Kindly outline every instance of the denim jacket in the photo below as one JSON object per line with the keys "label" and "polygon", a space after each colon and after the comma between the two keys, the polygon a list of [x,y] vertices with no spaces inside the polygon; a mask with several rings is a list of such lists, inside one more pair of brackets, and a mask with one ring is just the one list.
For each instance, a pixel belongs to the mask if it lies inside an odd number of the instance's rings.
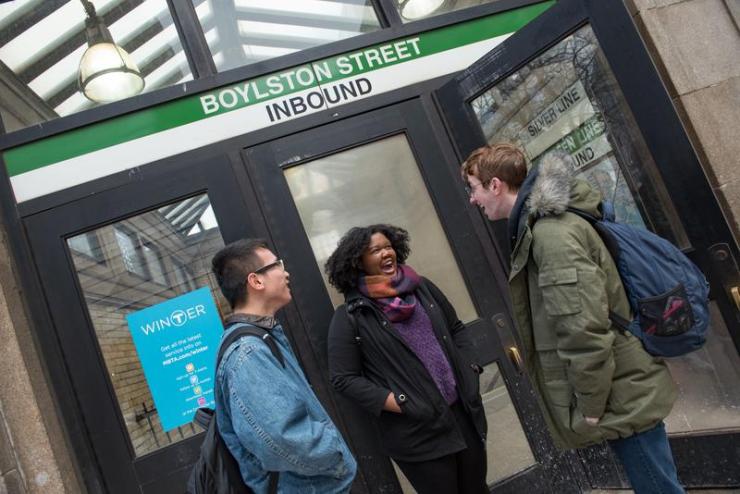
{"label": "denim jacket", "polygon": [[269,330],[284,358],[285,368],[275,359],[266,343],[253,336],[242,337],[227,350],[217,370],[217,384],[220,388],[216,403],[218,426],[224,441],[238,462],[244,482],[257,493],[268,493],[269,471],[279,471],[278,493],[345,493],[349,491],[356,472],[357,465],[345,442],[310,387],[290,347],[280,324]]}

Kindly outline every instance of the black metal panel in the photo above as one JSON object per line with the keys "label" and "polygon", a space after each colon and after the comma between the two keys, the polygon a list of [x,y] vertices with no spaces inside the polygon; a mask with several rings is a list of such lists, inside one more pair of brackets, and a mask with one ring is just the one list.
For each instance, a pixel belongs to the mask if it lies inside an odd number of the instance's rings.
{"label": "black metal panel", "polygon": [[182,487],[178,489],[172,487],[176,486],[185,486],[189,477],[191,469],[190,467],[186,467],[179,470],[173,471],[166,475],[161,475],[156,478],[150,483],[142,484],[140,488],[140,494],[160,494],[168,492],[179,493],[183,492]]}
{"label": "black metal panel", "polygon": [[397,4],[395,0],[375,0],[377,10],[382,12],[384,22],[383,25],[387,27],[390,26],[392,27],[401,26],[403,23],[396,6]]}
{"label": "black metal panel", "polygon": [[[171,480],[166,472],[180,472],[184,470],[188,473],[199,456],[201,446],[205,433],[202,433],[185,439],[175,445],[134,460],[134,467],[139,484],[143,486],[148,484],[157,483],[164,481]],[[174,485],[184,486],[183,483]],[[166,492],[164,489],[158,492]],[[156,455],[156,459],[151,457]]]}
{"label": "black metal panel", "polygon": [[680,436],[670,438],[671,446],[677,466],[679,478],[686,487],[740,487],[740,432],[719,432],[702,437]]}
{"label": "black metal panel", "polygon": [[577,484],[572,484],[559,488],[555,488],[548,483],[547,479],[548,477],[540,466],[534,466],[491,486],[490,492],[494,494],[511,494],[534,493],[543,494],[547,493],[560,494],[578,493],[582,492]]}
{"label": "black metal panel", "polygon": [[601,488],[609,488],[618,489],[631,487],[619,462],[611,448],[605,443],[585,448],[577,451],[577,456],[583,467],[587,480],[588,486],[597,486]]}
{"label": "black metal panel", "polygon": [[[138,492],[139,485],[169,474],[169,469],[178,470],[187,467],[197,455],[198,436],[135,459],[107,372],[64,240],[68,235],[94,228],[197,193],[208,192],[222,235],[227,242],[248,235],[252,229],[245,216],[238,213],[246,209],[229,158],[223,157],[205,162],[182,160],[142,171],[140,179],[102,195],[95,195],[27,218],[26,223],[35,265],[43,275],[41,300],[46,300],[51,317],[45,326],[38,326],[42,354],[48,365],[55,365],[52,382],[61,381],[69,391],[67,398],[76,400],[74,407],[60,399],[63,412],[75,411],[78,441],[88,437],[91,446],[81,450],[78,458],[86,482],[93,492]],[[171,485],[167,492],[182,492],[182,485]],[[90,456],[85,455],[85,450],[92,450]]]}
{"label": "black metal panel", "polygon": [[[475,148],[486,143],[483,132],[469,105],[470,101],[583,25],[591,25],[662,176],[694,249],[690,254],[710,280],[712,292],[736,345],[740,349],[740,317],[723,288],[740,280],[737,270],[738,248],[668,95],[622,1],[560,0],[556,5],[516,33],[435,93],[435,99],[442,112],[459,159],[463,160]],[[736,458],[739,438],[737,434],[696,433],[671,440],[682,480],[690,486],[703,487],[735,485],[740,471],[740,462]],[[577,463],[584,466],[588,482],[594,486],[625,487],[626,480],[610,450],[603,445],[580,451]],[[722,451],[730,451],[729,460],[725,463]],[[492,244],[495,236],[494,225],[489,231]]]}
{"label": "black metal panel", "polygon": [[167,0],[170,11],[176,26],[181,43],[186,54],[191,71],[195,79],[205,78],[216,73],[216,68],[212,56],[196,13],[193,4],[191,0]]}
{"label": "black metal panel", "polygon": [[[669,438],[680,481],[687,488],[731,488],[740,487],[740,432],[716,432],[704,436],[680,435]],[[579,458],[586,468],[590,484],[604,488],[630,488],[629,481],[617,458],[605,443],[579,451]]]}

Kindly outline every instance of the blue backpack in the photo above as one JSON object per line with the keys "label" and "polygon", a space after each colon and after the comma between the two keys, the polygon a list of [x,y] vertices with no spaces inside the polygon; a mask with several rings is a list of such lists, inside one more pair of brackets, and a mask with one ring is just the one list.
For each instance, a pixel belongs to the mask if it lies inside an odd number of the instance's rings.
{"label": "blue backpack", "polygon": [[615,222],[614,210],[610,203],[604,201],[601,205],[603,219],[598,219],[584,211],[568,207],[569,211],[588,221],[601,237],[614,260],[635,318],[629,321],[610,311],[609,318],[619,329],[628,331],[640,339],[647,352],[655,356],[668,357],[680,356],[701,348],[705,341],[710,319],[708,304],[709,285],[703,273],[672,243],[645,229]]}

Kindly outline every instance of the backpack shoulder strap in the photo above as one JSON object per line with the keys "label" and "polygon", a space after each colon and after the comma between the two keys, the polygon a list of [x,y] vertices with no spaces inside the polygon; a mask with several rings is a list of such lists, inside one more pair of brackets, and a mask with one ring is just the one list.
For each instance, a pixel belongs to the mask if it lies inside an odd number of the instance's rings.
{"label": "backpack shoulder strap", "polygon": [[222,358],[228,348],[239,339],[244,336],[253,336],[259,338],[265,342],[273,355],[284,368],[285,366],[284,359],[280,350],[268,331],[260,327],[244,323],[233,323],[226,328],[227,332],[230,328],[234,328],[221,344],[217,359],[216,366],[218,368]]}
{"label": "backpack shoulder strap", "polygon": [[[572,207],[567,207],[566,210],[580,217],[588,222],[596,231],[599,235],[615,263],[619,260],[620,251],[619,246],[612,236],[604,228],[600,228],[599,219],[585,211]],[[622,334],[629,330],[630,321],[617,314],[610,309],[609,312],[609,318]]]}
{"label": "backpack shoulder strap", "polygon": [[[219,350],[216,363],[217,369],[227,349],[235,342],[243,336],[253,336],[259,338],[266,343],[274,357],[278,360],[282,367],[285,367],[284,359],[280,350],[276,343],[268,331],[260,327],[238,321],[227,326],[226,331],[233,328],[233,330],[225,339],[222,343]],[[269,475],[268,494],[276,494],[278,490],[279,472],[269,471]],[[199,409],[196,415],[196,419],[201,424],[206,423],[206,428],[210,421],[215,415],[213,411],[205,409]]]}
{"label": "backpack shoulder strap", "polygon": [[573,213],[587,221],[592,225],[596,224],[599,220],[594,216],[583,210],[576,208],[568,206],[566,209],[566,211]]}

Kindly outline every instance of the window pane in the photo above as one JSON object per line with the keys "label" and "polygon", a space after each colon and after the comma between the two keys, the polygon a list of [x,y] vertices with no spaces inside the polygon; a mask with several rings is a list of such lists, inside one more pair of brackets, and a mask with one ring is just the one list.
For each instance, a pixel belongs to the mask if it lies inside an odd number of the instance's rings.
{"label": "window pane", "polygon": [[[222,297],[210,269],[211,257],[224,245],[217,223],[211,222],[210,227],[192,235],[188,234],[209,206],[208,196],[202,195],[172,204],[69,239],[70,247],[79,243],[79,239],[89,234],[96,234],[105,253],[105,263],[99,263],[71,247],[70,252],[92,324],[135,455],[140,456],[199,433],[190,425],[181,426],[167,432],[163,429],[126,320],[127,315],[173,298],[196,288],[209,287],[221,314],[228,314],[230,310],[227,303]],[[141,260],[137,237],[145,237],[148,243],[142,248],[152,275],[151,281],[131,274]],[[183,263],[190,268],[185,269],[175,263]]]}
{"label": "window pane", "polygon": [[89,233],[82,234],[68,240],[69,247],[77,252],[88,256],[98,262],[104,261],[104,255],[94,232],[87,232]]}
{"label": "window pane", "polygon": [[118,228],[114,228],[116,240],[119,247],[124,267],[128,272],[133,273],[143,278],[147,278],[147,272],[144,261],[142,258],[138,243],[137,237],[133,234]]}
{"label": "window pane", "polygon": [[143,244],[143,250],[144,256],[146,260],[147,266],[153,281],[163,285],[167,285],[167,280],[164,273],[164,269],[156,247],[151,245]]}
{"label": "window pane", "polygon": [[471,300],[405,135],[401,134],[287,169],[285,175],[328,291],[335,307],[343,303],[343,297],[329,285],[323,267],[342,235],[352,227],[381,223],[389,223],[409,230],[412,252],[407,262],[420,274],[430,279],[439,286],[455,307],[460,318],[465,321],[475,320],[477,316]]}
{"label": "window pane", "polygon": [[404,23],[445,13],[463,9],[482,4],[493,3],[500,0],[395,0],[394,2]]}
{"label": "window pane", "polygon": [[710,301],[711,329],[705,346],[701,349],[679,358],[666,359],[667,363],[678,387],[679,397],[671,413],[665,420],[668,433],[728,430],[740,430],[740,385],[740,359],[731,336],[716,303]]}
{"label": "window pane", "polygon": [[[99,105],[85,97],[78,86],[81,62],[88,47],[85,24],[87,15],[80,0],[55,1],[35,0],[18,0],[0,4],[0,61],[8,67],[9,71],[0,71],[0,84],[13,89],[3,92],[0,101],[0,112],[7,131],[13,131]],[[94,0],[93,4],[98,15],[116,43],[127,53],[144,80],[144,85],[140,92],[146,92],[187,80],[193,79],[167,4],[167,0]],[[88,54],[84,66],[93,63],[100,67],[120,66],[121,62],[115,51],[102,52],[98,45],[98,55]],[[119,99],[124,92],[111,93],[115,82],[98,78],[103,96]],[[87,89],[95,91],[95,78],[91,78]],[[119,80],[125,76],[113,76]]]}
{"label": "window pane", "polygon": [[341,40],[379,29],[380,25],[370,0],[230,0],[226,2],[219,0],[192,0],[203,29],[217,69],[221,71],[292,53],[308,48]]}
{"label": "window pane", "polygon": [[687,238],[650,153],[593,32],[590,26],[584,26],[471,102],[472,108],[489,143],[512,142],[523,147],[534,165],[549,151],[556,149],[570,153],[574,165],[573,174],[590,182],[600,190],[605,198],[614,204],[618,221],[649,228],[683,248],[688,246]]}
{"label": "window pane", "polygon": [[486,443],[488,454],[487,482],[490,484],[511,476],[535,464],[535,460],[519,419],[517,412],[511,399],[497,361],[485,366],[484,371],[480,377],[480,390],[489,427]]}
{"label": "window pane", "polygon": [[182,293],[189,291],[191,288],[189,281],[190,277],[191,277],[188,273],[182,262],[176,258],[172,258],[173,265],[173,269],[177,283],[178,291]]}

